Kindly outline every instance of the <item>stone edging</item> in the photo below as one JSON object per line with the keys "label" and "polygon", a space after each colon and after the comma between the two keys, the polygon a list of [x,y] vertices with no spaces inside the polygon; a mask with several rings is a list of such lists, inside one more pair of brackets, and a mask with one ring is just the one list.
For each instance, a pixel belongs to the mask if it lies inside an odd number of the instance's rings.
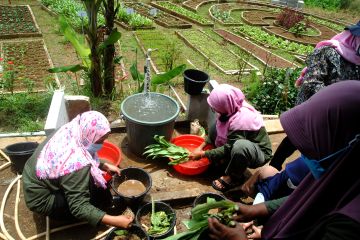
{"label": "stone edging", "polygon": [[[229,75],[234,75],[238,73],[238,70],[225,70],[221,67],[209,57],[204,53],[187,40],[185,36],[183,36],[180,32],[176,31],[175,30],[175,34],[181,39],[185,42],[185,44],[197,52],[201,55],[206,59],[207,59],[212,66],[216,68],[224,74]],[[249,74],[252,69],[245,69],[244,73],[242,74]],[[255,68],[254,70],[258,70],[258,68],[249,63],[246,63],[249,65]],[[232,54],[240,58],[238,55],[231,51],[230,50],[231,54]],[[206,33],[200,30],[197,30],[204,34],[209,37]],[[210,38],[212,39],[211,36]]]}
{"label": "stone edging", "polygon": [[[32,32],[24,33],[6,34],[4,34],[0,35],[0,39],[10,39],[19,38],[36,37],[42,37],[42,34],[40,29],[36,22],[34,15],[29,5],[14,5],[15,7],[22,6],[27,7],[28,10],[31,16],[31,18],[35,27],[37,31],[37,32],[30,33]],[[6,5],[4,6],[9,6],[11,7],[13,5]]]}
{"label": "stone edging", "polygon": [[[171,10],[159,5],[154,2],[150,2],[150,6],[151,5],[161,10],[177,17],[182,18],[190,22],[197,24],[201,26],[208,26],[213,27],[214,25],[215,24],[211,23],[206,24],[202,23],[196,20],[181,14]],[[162,1],[165,2],[170,2],[168,1]]]}
{"label": "stone edging", "polygon": [[[135,31],[132,32],[132,33],[140,47],[143,53],[146,55],[146,51],[147,52],[137,35]],[[150,55],[150,64],[156,74],[160,74],[161,72],[157,69],[156,65],[153,61]]]}
{"label": "stone edging", "polygon": [[[246,49],[245,49],[236,43],[231,40],[224,37],[220,34],[214,30],[214,32],[220,36],[227,41],[239,47],[244,51],[246,52],[259,61],[265,65],[267,65],[271,66],[264,60],[254,54]],[[288,63],[294,67],[299,67],[299,66],[280,56],[271,52],[263,47],[256,44],[257,43],[252,42],[245,38],[240,36],[238,36],[236,37],[243,38],[244,41],[247,41],[261,49],[261,50],[271,54],[272,55],[283,60],[284,61]],[[221,29],[224,31],[236,36],[237,35],[225,29]]]}

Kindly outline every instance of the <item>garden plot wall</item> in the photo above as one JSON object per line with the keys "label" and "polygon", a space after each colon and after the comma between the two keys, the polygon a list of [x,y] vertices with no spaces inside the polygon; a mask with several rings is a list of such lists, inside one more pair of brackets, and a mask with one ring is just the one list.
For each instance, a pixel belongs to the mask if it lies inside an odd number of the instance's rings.
{"label": "garden plot wall", "polygon": [[197,24],[201,26],[214,26],[214,23],[213,23],[207,19],[189,10],[182,7],[171,2],[165,1],[158,1],[155,3],[156,2],[151,2],[150,4],[155,7],[169,13],[173,15],[181,18],[193,23]]}
{"label": "garden plot wall", "polygon": [[239,74],[239,72],[245,73],[249,73],[251,71],[258,71],[259,69],[255,66],[245,61],[239,56],[235,53],[227,49],[202,31],[198,30],[185,30],[187,31],[177,32],[176,33],[186,44],[200,53],[204,58],[208,59],[209,63],[219,70],[225,74]]}
{"label": "garden plot wall", "polygon": [[42,35],[38,26],[36,23],[35,19],[30,7],[27,5],[10,6],[6,5],[0,5],[0,39],[6,39],[28,37],[41,37]]}
{"label": "garden plot wall", "polygon": [[[13,92],[34,91],[42,91],[46,90],[46,84],[52,84],[56,80],[55,75],[49,73],[47,70],[53,66],[51,59],[50,59],[45,45],[43,40],[24,40],[20,41],[4,41],[0,42],[1,56],[4,60],[3,65],[3,71],[14,71]],[[2,88],[0,92],[5,92]]]}
{"label": "garden plot wall", "polygon": [[[124,2],[125,7],[134,9],[135,11],[136,12],[150,19],[151,19],[158,24],[164,27],[169,28],[191,28],[191,24],[177,17],[158,9],[144,3],[138,2]],[[152,15],[151,12],[152,11],[156,12],[156,14]]]}

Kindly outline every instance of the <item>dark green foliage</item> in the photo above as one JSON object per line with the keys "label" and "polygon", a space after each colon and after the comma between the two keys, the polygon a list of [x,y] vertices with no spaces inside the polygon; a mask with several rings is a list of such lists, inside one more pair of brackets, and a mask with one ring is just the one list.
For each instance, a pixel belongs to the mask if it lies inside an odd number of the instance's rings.
{"label": "dark green foliage", "polygon": [[337,9],[342,5],[342,2],[348,2],[348,0],[304,0],[305,5],[310,6],[314,6],[332,10]]}
{"label": "dark green foliage", "polygon": [[[33,131],[39,131],[43,130],[44,126],[44,121],[46,118],[48,110],[49,109],[52,97],[52,93],[38,93],[34,94],[26,93],[18,93],[20,94],[6,95],[0,95],[0,118],[1,126],[9,132],[12,131],[22,132]],[[0,127],[0,132],[4,132],[3,131]]]}
{"label": "dark green foliage", "polygon": [[246,84],[244,91],[248,99],[258,111],[259,111],[263,114],[278,114],[291,108],[295,105],[295,102],[298,90],[295,86],[295,81],[299,76],[301,69],[286,69],[268,68],[263,78],[264,79],[259,79],[256,75],[252,75],[251,79]]}

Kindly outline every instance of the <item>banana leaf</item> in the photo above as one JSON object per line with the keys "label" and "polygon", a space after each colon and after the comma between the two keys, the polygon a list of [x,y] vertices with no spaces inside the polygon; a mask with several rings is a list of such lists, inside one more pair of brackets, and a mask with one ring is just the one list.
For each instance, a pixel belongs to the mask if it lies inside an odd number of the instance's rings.
{"label": "banana leaf", "polygon": [[81,65],[77,64],[77,65],[64,66],[60,67],[55,67],[47,70],[51,73],[54,73],[65,72],[69,71],[74,73],[79,71],[82,70],[87,70],[87,68]]}

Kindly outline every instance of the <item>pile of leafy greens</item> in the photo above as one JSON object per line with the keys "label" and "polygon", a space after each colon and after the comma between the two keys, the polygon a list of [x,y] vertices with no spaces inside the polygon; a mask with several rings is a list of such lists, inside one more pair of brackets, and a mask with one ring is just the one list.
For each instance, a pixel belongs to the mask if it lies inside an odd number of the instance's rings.
{"label": "pile of leafy greens", "polygon": [[151,221],[151,225],[147,232],[150,235],[159,235],[166,232],[169,228],[171,225],[172,220],[173,216],[166,214],[166,212],[164,211],[160,211],[156,212],[155,209],[155,204],[153,200],[152,201],[152,210],[150,219]]}
{"label": "pile of leafy greens", "polygon": [[[222,223],[229,226],[235,226],[235,222],[232,219],[233,215],[238,211],[238,206],[234,203],[226,200],[218,201],[212,198],[208,198],[206,203],[195,206],[191,211],[191,220],[183,221],[183,222],[189,230],[169,237],[163,240],[196,240],[200,238],[201,233],[208,229],[208,218],[216,218]],[[219,209],[219,212],[215,213],[208,212],[213,209]]]}
{"label": "pile of leafy greens", "polygon": [[164,136],[160,136],[156,135],[155,134],[154,139],[157,143],[153,144],[150,145],[145,148],[146,150],[143,154],[143,155],[147,155],[148,159],[150,156],[152,159],[159,158],[170,158],[171,160],[168,165],[174,165],[185,162],[189,160],[189,152],[188,150],[184,148],[168,142],[165,138]]}

